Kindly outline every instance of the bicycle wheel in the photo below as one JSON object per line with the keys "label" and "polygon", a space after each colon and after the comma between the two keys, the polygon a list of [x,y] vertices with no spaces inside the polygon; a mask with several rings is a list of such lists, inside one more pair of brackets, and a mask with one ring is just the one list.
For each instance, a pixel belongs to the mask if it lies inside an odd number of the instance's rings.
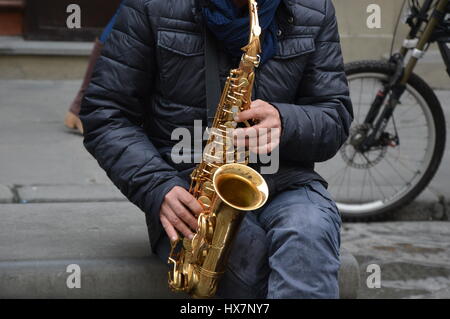
{"label": "bicycle wheel", "polygon": [[[399,141],[393,139],[390,145],[374,147],[364,153],[357,151],[348,140],[331,161],[317,165],[317,171],[329,182],[329,190],[334,197],[344,219],[348,221],[361,221],[380,220],[410,202],[421,193],[433,177],[441,161],[444,152],[446,133],[445,121],[441,106],[432,89],[418,76],[413,73],[398,106],[384,131],[386,138],[397,136]],[[346,73],[348,78],[351,97],[354,109],[354,121],[352,125],[350,135],[357,134],[378,91],[394,72],[394,68],[386,62],[366,60],[346,64]]]}

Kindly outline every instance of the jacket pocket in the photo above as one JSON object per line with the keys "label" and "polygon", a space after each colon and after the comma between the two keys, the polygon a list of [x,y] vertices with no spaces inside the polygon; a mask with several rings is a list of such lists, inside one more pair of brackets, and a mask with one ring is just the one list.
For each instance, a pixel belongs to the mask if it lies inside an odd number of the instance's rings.
{"label": "jacket pocket", "polygon": [[187,31],[175,30],[161,29],[157,31],[157,58],[160,80],[160,89],[163,96],[167,99],[174,102],[184,104],[189,101],[190,105],[198,105],[202,103],[201,97],[205,95],[199,83],[203,83],[204,71],[204,42],[201,34]]}
{"label": "jacket pocket", "polygon": [[204,46],[202,37],[200,34],[196,33],[182,31],[168,30],[158,30],[157,43],[158,47],[172,52],[173,53],[189,57],[190,56],[195,56],[202,55],[204,51]]}
{"label": "jacket pocket", "polygon": [[311,54],[316,50],[314,39],[312,36],[291,35],[279,39],[277,45],[277,54],[270,60],[261,66],[257,74],[257,93],[260,90],[270,92],[270,101],[277,102],[281,102],[294,104],[297,99],[298,88],[300,87],[304,72]]}
{"label": "jacket pocket", "polygon": [[279,40],[278,45],[277,52],[273,59],[289,59],[297,57],[306,55],[315,51],[315,43],[313,37],[297,36],[289,36]]}

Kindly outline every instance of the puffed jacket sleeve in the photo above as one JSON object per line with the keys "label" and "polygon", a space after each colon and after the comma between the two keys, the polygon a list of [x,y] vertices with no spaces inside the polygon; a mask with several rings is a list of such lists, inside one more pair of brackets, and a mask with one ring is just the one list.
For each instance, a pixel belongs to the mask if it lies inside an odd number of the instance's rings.
{"label": "puffed jacket sleeve", "polygon": [[352,106],[349,96],[348,84],[345,75],[335,12],[331,0],[327,0],[325,14],[320,30],[315,40],[316,49],[309,57],[297,94],[297,100],[295,104],[270,102],[279,110],[282,123],[282,133],[280,141],[280,158],[295,162],[304,162],[308,163],[325,161],[333,157],[347,138],[353,115]]}
{"label": "puffed jacket sleeve", "polygon": [[165,161],[147,136],[143,128],[144,116],[151,116],[147,110],[154,86],[156,68],[155,63],[155,41],[147,13],[145,0],[126,0],[121,8],[114,27],[96,64],[90,84],[85,93],[80,114],[84,129],[84,146],[92,154],[109,177],[125,196],[147,214],[150,214],[150,220],[155,226],[159,221],[159,209],[165,194],[176,185],[188,188],[187,182],[178,176],[176,170]]}

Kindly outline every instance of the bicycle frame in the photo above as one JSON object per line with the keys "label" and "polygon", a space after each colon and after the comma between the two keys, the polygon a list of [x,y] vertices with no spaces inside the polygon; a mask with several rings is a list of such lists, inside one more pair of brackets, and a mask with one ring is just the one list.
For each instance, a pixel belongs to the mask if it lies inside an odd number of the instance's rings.
{"label": "bicycle frame", "polygon": [[[366,117],[363,125],[365,132],[360,132],[351,137],[351,144],[358,150],[362,152],[368,151],[372,146],[386,146],[382,143],[390,143],[399,144],[398,135],[394,140],[386,141],[382,141],[382,135],[397,105],[406,88],[406,85],[417,64],[418,60],[422,58],[428,46],[432,42],[437,42],[443,58],[446,65],[448,74],[450,75],[450,49],[446,46],[450,39],[450,24],[443,23],[446,13],[450,7],[449,0],[425,0],[421,8],[409,16],[407,22],[411,29],[401,48],[400,52],[391,56],[390,61],[395,67],[395,71],[393,75],[380,91],[377,94]],[[378,116],[385,101],[389,95],[389,99],[380,116]],[[404,63],[407,56],[411,50],[411,54],[406,66]],[[425,27],[419,38],[418,35],[425,23]],[[429,13],[434,3],[436,4],[430,15]],[[373,130],[368,134],[371,127]]]}
{"label": "bicycle frame", "polygon": [[[431,18],[428,22],[420,38],[418,39],[416,47],[412,50],[412,55],[406,67],[402,78],[399,84],[406,85],[419,59],[423,57],[426,45],[432,42],[432,38],[438,27],[444,19],[449,2],[449,0],[439,0],[434,10],[431,15]],[[415,39],[422,25],[427,19],[427,14],[435,0],[426,0],[420,11],[418,18],[418,22],[412,27],[411,31],[400,52],[403,57],[405,57],[409,48],[407,42]],[[444,58],[446,64],[448,65],[450,61]]]}

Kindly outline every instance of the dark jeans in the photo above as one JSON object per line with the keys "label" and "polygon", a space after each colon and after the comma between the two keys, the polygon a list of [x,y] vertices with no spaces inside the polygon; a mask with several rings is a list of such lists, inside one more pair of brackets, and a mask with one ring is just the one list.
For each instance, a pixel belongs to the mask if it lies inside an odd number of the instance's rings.
{"label": "dark jeans", "polygon": [[[228,265],[228,269],[221,279],[217,295],[223,298],[339,298],[338,279],[341,218],[335,204],[330,195],[321,183],[314,181],[298,188],[285,191],[277,195],[261,209],[246,214],[233,246]],[[169,251],[169,242],[167,236],[158,242],[156,249],[157,254],[166,262]]]}

